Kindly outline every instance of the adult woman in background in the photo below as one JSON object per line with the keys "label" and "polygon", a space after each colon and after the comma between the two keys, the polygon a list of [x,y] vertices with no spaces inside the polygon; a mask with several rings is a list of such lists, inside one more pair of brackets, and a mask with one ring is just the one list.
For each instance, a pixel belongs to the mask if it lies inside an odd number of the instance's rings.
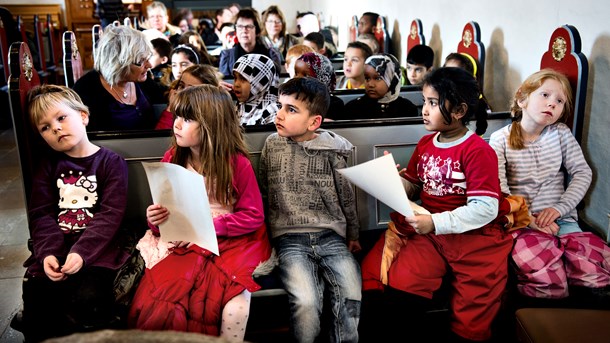
{"label": "adult woman in background", "polygon": [[[75,83],[74,88],[90,111],[89,131],[106,130],[126,130],[154,128],[154,115],[150,99],[164,99],[163,95],[153,93],[145,94],[145,90],[153,92],[157,89],[153,80],[148,78],[148,71],[151,66],[149,59],[152,54],[152,48],[143,33],[126,26],[108,26],[98,44],[94,58],[94,69],[83,76]],[[143,82],[151,83],[145,86]]]}
{"label": "adult woman in background", "polygon": [[219,69],[221,73],[227,77],[233,76],[233,65],[241,56],[252,53],[261,54],[271,58],[276,66],[276,70],[279,70],[282,58],[277,50],[271,48],[267,48],[259,39],[261,31],[259,15],[254,9],[246,8],[239,11],[236,21],[236,30],[239,42],[231,49],[223,50],[220,55]]}
{"label": "adult woman in background", "polygon": [[290,34],[286,34],[286,23],[284,15],[278,6],[272,5],[265,10],[262,15],[262,20],[263,26],[261,36],[263,42],[267,48],[274,48],[282,54],[283,59],[285,59],[287,51],[290,47],[299,43],[299,38]]}

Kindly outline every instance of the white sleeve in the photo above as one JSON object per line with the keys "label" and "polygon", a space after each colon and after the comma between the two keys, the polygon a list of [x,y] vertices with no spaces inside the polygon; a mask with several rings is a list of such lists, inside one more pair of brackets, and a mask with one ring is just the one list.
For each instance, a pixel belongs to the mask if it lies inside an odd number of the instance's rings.
{"label": "white sleeve", "polygon": [[499,202],[496,198],[485,196],[468,197],[466,205],[457,208],[451,211],[447,211],[431,215],[435,226],[435,232],[437,235],[446,234],[457,234],[480,228],[489,223],[496,218],[498,214]]}

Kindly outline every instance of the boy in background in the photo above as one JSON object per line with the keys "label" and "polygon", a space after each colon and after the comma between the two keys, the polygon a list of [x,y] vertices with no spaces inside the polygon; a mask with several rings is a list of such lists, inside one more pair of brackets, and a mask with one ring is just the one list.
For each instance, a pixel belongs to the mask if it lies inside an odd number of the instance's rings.
{"label": "boy in background", "polygon": [[260,164],[260,179],[264,195],[268,202],[268,225],[279,260],[280,277],[288,294],[291,311],[291,330],[296,342],[314,342],[320,331],[324,289],[329,290],[333,318],[328,335],[331,342],[357,342],[361,294],[360,268],[351,252],[360,252],[359,226],[352,186],[335,169],[347,167],[346,159],[351,152],[352,144],[344,138],[330,131],[319,129],[330,103],[329,95],[326,85],[316,79],[307,77],[291,79],[279,87],[279,101],[281,107],[276,116],[275,124],[278,132],[268,137],[262,152]]}
{"label": "boy in background", "polygon": [[415,45],[409,52],[407,56],[407,62],[406,73],[403,74],[402,84],[411,85],[421,85],[425,77],[432,69],[434,58],[434,52],[429,46],[423,45]]}

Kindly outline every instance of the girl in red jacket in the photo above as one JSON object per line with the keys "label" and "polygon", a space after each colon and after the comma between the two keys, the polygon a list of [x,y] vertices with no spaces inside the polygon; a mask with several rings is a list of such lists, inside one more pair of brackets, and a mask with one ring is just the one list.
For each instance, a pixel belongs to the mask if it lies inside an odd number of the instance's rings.
{"label": "girl in red jacket", "polygon": [[[231,97],[228,92],[211,85],[200,85],[185,89],[175,95],[170,107],[175,116],[173,131],[172,146],[161,161],[178,164],[204,176],[218,240],[220,256],[189,242],[171,242],[166,254],[156,258],[163,258],[154,265],[147,263],[147,268],[135,295],[129,315],[129,326],[140,329],[189,331],[221,336],[231,340],[243,340],[249,311],[250,293],[261,288],[252,280],[252,272],[259,263],[268,259],[271,251],[266,233],[262,200],[258,186]],[[171,213],[161,204],[153,204],[147,208],[147,217],[152,229],[140,242],[140,250],[145,259],[151,256],[149,249],[155,244],[146,244],[159,235],[157,226],[167,220]]]}

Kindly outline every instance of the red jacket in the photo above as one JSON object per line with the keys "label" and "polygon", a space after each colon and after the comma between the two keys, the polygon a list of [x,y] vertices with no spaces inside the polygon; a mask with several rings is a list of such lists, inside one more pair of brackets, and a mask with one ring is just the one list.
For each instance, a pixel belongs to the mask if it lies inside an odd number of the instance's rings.
{"label": "red jacket", "polygon": [[[152,268],[146,270],[132,302],[128,319],[128,325],[133,328],[152,330],[171,330],[197,332],[213,335],[219,335],[222,310],[227,302],[245,289],[252,292],[261,288],[252,280],[252,273],[259,263],[269,258],[271,249],[264,224],[262,199],[250,161],[244,155],[238,155],[233,158],[234,175],[233,186],[236,197],[233,213],[219,216],[213,219],[218,238],[220,256],[215,256],[210,252],[195,245],[188,249],[179,248]],[[171,158],[171,151],[167,151],[162,161],[168,162]]]}

